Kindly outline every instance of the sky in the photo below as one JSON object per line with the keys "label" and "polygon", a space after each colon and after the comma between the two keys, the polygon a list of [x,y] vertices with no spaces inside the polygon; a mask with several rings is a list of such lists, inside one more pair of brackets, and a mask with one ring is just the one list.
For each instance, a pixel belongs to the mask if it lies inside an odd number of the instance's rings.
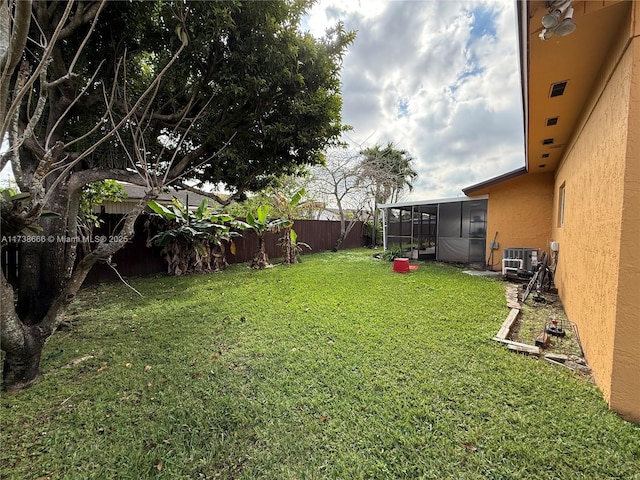
{"label": "sky", "polygon": [[407,201],[458,197],[464,195],[460,189],[524,166],[524,134],[517,35],[514,2],[505,0],[318,0],[303,21],[302,28],[319,37],[331,26],[342,20],[346,29],[357,31],[357,36],[344,58],[342,73],[343,123],[353,126],[346,140],[354,147],[366,148],[378,144],[384,146],[389,142],[411,154],[418,174],[413,191],[402,199]]}
{"label": "sky", "polygon": [[343,20],[346,30],[356,30],[357,36],[344,57],[342,73],[343,122],[353,127],[345,140],[355,149],[393,143],[397,149],[408,151],[414,159],[414,167],[419,174],[413,190],[401,200],[426,200],[463,196],[461,189],[515,169],[524,165],[524,133],[514,0],[318,0],[303,21],[302,28],[320,38],[327,28]]}

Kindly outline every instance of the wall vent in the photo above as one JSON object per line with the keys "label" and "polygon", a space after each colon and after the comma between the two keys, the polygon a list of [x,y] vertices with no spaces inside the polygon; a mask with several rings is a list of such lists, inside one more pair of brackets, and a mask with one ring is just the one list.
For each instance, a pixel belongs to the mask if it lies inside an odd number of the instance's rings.
{"label": "wall vent", "polygon": [[555,83],[551,85],[550,97],[562,96],[564,94],[567,83],[567,81],[563,81],[561,82]]}
{"label": "wall vent", "polygon": [[546,121],[546,126],[553,126],[557,125],[559,117],[553,117],[551,118],[547,118]]}
{"label": "wall vent", "polygon": [[542,142],[543,145],[550,145],[554,143],[554,139],[552,138],[546,138],[548,139],[544,139]]}
{"label": "wall vent", "polygon": [[549,158],[550,154],[548,153],[544,153],[543,155],[542,153],[542,158]]}

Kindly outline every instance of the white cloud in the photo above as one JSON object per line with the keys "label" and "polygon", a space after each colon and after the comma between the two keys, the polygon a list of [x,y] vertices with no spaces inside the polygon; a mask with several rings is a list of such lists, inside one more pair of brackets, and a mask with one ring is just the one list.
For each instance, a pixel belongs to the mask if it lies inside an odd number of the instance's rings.
{"label": "white cloud", "polygon": [[348,137],[357,143],[371,146],[376,143],[394,142],[398,147],[409,151],[415,158],[419,175],[411,199],[439,198],[461,195],[461,188],[524,165],[524,148],[519,69],[514,4],[500,0],[474,1],[386,0],[320,0],[312,9],[303,27],[319,37],[330,26],[341,20],[347,29],[357,31],[357,38],[345,57],[342,74],[343,90],[343,121],[355,127]]}

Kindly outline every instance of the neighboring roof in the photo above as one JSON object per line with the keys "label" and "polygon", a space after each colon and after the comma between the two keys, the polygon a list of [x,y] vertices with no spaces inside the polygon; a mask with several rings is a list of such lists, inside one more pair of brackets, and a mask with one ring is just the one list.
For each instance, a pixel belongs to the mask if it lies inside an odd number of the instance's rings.
{"label": "neighboring roof", "polygon": [[462,189],[463,193],[466,195],[472,194],[477,191],[484,189],[521,176],[527,173],[527,167],[522,167],[517,169],[481,182]]}
{"label": "neighboring roof", "polygon": [[[177,190],[173,188],[169,188],[158,196],[156,200],[162,203],[167,202],[171,202],[172,198],[175,197],[179,199],[181,203],[186,203],[188,197],[189,205],[194,206],[198,205],[203,199],[207,199],[213,201],[211,198],[192,192],[185,190]],[[120,182],[123,187],[125,192],[127,195],[127,200],[138,200],[144,197],[147,189],[145,187],[128,183]]]}

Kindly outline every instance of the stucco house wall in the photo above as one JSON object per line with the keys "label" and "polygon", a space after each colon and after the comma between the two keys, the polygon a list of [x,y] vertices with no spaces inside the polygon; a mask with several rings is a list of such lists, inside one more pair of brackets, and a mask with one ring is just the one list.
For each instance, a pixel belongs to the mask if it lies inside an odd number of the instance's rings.
{"label": "stucco house wall", "polygon": [[[623,31],[610,60],[604,68],[578,128],[565,157],[556,172],[552,238],[561,244],[555,281],[569,319],[578,325],[583,347],[597,384],[612,408],[628,419],[640,422],[640,330],[637,311],[639,288],[638,277],[638,201],[638,143],[640,139],[639,71],[638,36],[629,43],[629,30]],[[564,222],[559,218],[564,188]]]}
{"label": "stucco house wall", "polygon": [[624,196],[622,210],[618,290],[617,295],[617,321],[614,341],[615,345],[611,384],[612,384],[610,403],[615,410],[621,412],[625,418],[640,423],[640,196],[640,8],[636,8],[635,38],[632,45],[633,69],[631,73],[629,111],[627,127],[627,141],[626,166],[624,180]]}
{"label": "stucco house wall", "polygon": [[473,192],[470,197],[488,193],[487,221],[487,246],[486,259],[490,256],[491,241],[495,237],[499,245],[498,250],[494,251],[490,267],[493,271],[501,269],[504,248],[537,248],[540,252],[549,251],[549,243],[551,239],[551,219],[553,208],[554,184],[553,172],[542,174],[525,174],[504,182]]}

